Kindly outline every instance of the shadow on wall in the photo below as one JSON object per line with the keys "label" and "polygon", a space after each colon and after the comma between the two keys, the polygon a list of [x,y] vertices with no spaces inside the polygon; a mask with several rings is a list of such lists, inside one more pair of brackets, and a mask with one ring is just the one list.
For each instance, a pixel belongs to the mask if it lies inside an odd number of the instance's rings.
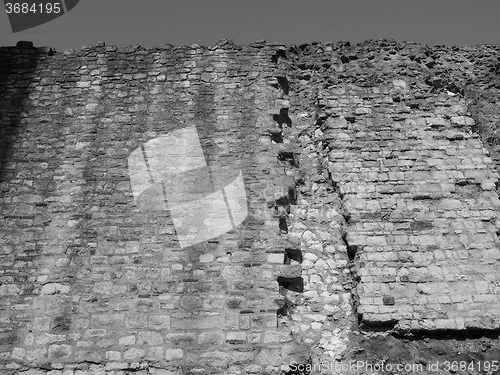
{"label": "shadow on wall", "polygon": [[6,168],[7,162],[11,160],[12,147],[18,136],[21,132],[21,117],[26,105],[30,91],[30,85],[35,75],[40,55],[45,52],[40,49],[34,48],[32,42],[18,42],[16,47],[1,47],[0,50],[0,183],[9,179]]}

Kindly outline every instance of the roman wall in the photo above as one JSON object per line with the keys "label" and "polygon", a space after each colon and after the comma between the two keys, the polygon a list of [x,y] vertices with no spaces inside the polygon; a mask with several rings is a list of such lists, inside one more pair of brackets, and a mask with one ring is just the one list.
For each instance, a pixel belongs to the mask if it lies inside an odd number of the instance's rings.
{"label": "roman wall", "polygon": [[242,47],[225,40],[212,46],[113,47],[103,43],[61,53],[22,42],[15,47],[0,47],[0,365],[2,373],[31,375],[136,374],[293,374],[290,364],[346,360],[362,336],[374,333],[466,335],[471,332],[494,336],[500,329],[500,272],[497,134],[500,64],[498,47],[435,47],[375,40],[351,47],[347,42],[291,46],[261,41]]}

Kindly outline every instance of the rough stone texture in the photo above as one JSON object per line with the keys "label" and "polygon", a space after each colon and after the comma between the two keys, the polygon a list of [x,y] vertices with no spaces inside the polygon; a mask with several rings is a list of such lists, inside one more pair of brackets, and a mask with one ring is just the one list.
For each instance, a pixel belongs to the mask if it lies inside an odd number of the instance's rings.
{"label": "rough stone texture", "polygon": [[[261,42],[239,47],[223,40],[214,46],[161,46],[154,48],[98,46],[59,54],[47,48],[9,47],[0,48],[0,297],[0,372],[8,374],[278,374],[291,364],[345,359],[367,329],[424,332],[485,330],[491,334],[500,328],[500,256],[497,233],[498,200],[496,162],[498,77],[498,46],[447,48],[375,40],[352,47],[347,43],[286,46]],[[238,228],[203,243],[181,249],[169,210],[153,210],[134,201],[127,162],[130,153],[151,139],[188,126],[196,126],[208,167],[220,173],[215,185],[234,178],[234,171],[242,170],[250,214]],[[186,189],[186,199],[198,197],[199,191]],[[203,179],[193,179],[192,186],[206,184]]]}
{"label": "rough stone texture", "polygon": [[[410,47],[382,41],[378,52],[374,45],[342,46],[341,64],[331,65],[339,74],[323,87],[313,84],[316,98],[316,143],[322,147],[323,163],[331,183],[342,199],[341,205],[347,222],[344,237],[353,266],[353,277],[359,283],[354,291],[361,322],[368,326],[381,325],[400,330],[424,330],[478,328],[495,329],[499,327],[498,307],[500,302],[498,271],[500,254],[497,235],[498,195],[496,191],[498,176],[492,159],[474,129],[475,121],[467,111],[470,98],[464,98],[459,83],[450,82],[458,73],[473,75],[479,73],[472,69],[457,71],[457,66],[438,61],[441,66],[433,72],[429,70],[429,62],[422,66],[416,46]],[[316,53],[315,62],[326,68],[337,58],[332,46],[312,46]],[[468,52],[455,49],[444,57],[456,64],[466,56]],[[478,87],[484,88],[481,77],[466,81],[468,91]],[[299,52],[296,63],[299,68],[308,68],[304,54]],[[438,47],[435,51],[427,50],[423,56],[439,56],[443,53]],[[302,72],[298,77],[310,81],[313,76]],[[496,56],[496,50],[491,47],[489,54]],[[410,73],[406,68],[413,62]],[[493,80],[488,86],[496,87]]]}
{"label": "rough stone texture", "polygon": [[[400,329],[425,330],[436,329],[491,328],[499,327],[500,287],[497,273],[500,256],[496,225],[500,201],[495,191],[498,175],[477,134],[471,132],[455,119],[466,110],[463,101],[444,97],[436,105],[434,113],[402,108],[400,104],[387,103],[390,97],[372,89],[347,90],[331,97],[335,101],[341,101],[342,97],[359,98],[360,104],[325,110],[332,114],[364,111],[350,125],[342,115],[325,120],[325,140],[330,151],[328,155],[330,179],[336,184],[343,197],[343,204],[349,217],[346,240],[352,250],[360,283],[357,288],[359,303],[358,313],[362,314],[362,321],[368,324],[393,322]],[[466,122],[473,123],[470,117],[461,116]]]}

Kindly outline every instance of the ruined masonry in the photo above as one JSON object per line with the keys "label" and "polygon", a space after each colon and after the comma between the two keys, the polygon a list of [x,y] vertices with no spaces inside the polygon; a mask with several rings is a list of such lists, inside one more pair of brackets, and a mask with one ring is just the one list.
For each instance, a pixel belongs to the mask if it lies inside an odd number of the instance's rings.
{"label": "ruined masonry", "polygon": [[[497,134],[499,115],[494,105],[500,88],[500,47],[433,47],[390,41],[369,41],[353,47],[347,42],[290,46],[262,41],[242,47],[223,40],[212,46],[112,47],[103,43],[61,53],[26,42],[0,49],[0,370],[1,374],[46,375],[123,374],[294,374],[290,365],[346,360],[363,335],[374,331],[390,333],[497,332],[500,328],[500,272]],[[188,144],[178,156],[165,149],[169,165],[197,165],[203,173],[184,171],[184,180],[159,183],[154,171],[163,152],[158,144],[170,134],[199,138],[199,148]],[[211,216],[200,210],[187,225],[183,218],[192,203],[208,195],[224,201],[230,216]],[[227,232],[192,228],[191,221],[214,229],[216,220],[226,220]],[[174,206],[169,197],[169,188],[185,205]]]}
{"label": "ruined masonry", "polygon": [[[357,104],[347,109],[360,116],[351,125],[341,116],[327,119],[325,136],[328,147],[329,176],[343,197],[343,205],[349,217],[347,229],[346,241],[357,268],[359,305],[358,312],[366,324],[384,324],[407,330],[457,329],[471,328],[497,328],[500,323],[498,309],[500,301],[498,274],[499,253],[496,222],[500,203],[495,188],[499,177],[477,134],[467,131],[466,124],[472,124],[472,119],[466,116],[464,105],[459,101],[447,100],[448,107],[438,105],[434,113],[412,110],[407,106],[390,103],[390,97],[378,88],[334,93],[333,107],[325,112],[334,113],[344,95],[358,100]],[[406,88],[401,81],[394,81],[396,89]]]}

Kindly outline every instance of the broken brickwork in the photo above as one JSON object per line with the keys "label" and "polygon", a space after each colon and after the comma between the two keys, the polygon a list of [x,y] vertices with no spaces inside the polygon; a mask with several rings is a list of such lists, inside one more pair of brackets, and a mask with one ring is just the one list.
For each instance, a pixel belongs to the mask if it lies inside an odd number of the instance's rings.
{"label": "broken brickwork", "polygon": [[[102,44],[59,54],[47,48],[33,48],[27,43],[0,49],[1,136],[0,203],[0,336],[1,372],[8,374],[220,374],[286,374],[289,364],[341,360],[365,330],[426,332],[482,329],[494,333],[499,327],[500,270],[497,231],[498,205],[496,159],[485,147],[493,151],[495,111],[483,98],[497,96],[496,46],[452,48],[380,41],[351,46],[347,43],[290,46],[261,42],[239,47],[224,40],[213,46],[115,47]],[[241,171],[248,213],[241,225],[227,225],[229,231],[199,243],[182,241],[176,221],[182,222],[182,212],[173,215],[166,209],[168,186],[144,187],[140,195],[132,188],[148,176],[141,172],[132,183],[129,158],[134,151],[145,154],[150,141],[189,127],[197,134],[206,163],[202,174],[187,174],[183,198],[190,202],[235,180],[235,172]],[[149,155],[142,163],[151,169],[155,162]],[[232,201],[225,196],[226,206],[233,210]]]}

